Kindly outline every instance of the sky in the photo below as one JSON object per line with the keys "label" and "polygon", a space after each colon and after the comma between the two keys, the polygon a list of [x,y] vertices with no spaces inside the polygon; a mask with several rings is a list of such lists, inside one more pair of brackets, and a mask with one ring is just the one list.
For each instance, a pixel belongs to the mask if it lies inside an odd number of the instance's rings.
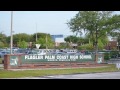
{"label": "sky", "polygon": [[[13,28],[14,34],[22,33],[33,34],[37,32],[46,33],[48,33],[52,35],[62,34],[65,35],[73,35],[73,34],[70,30],[67,24],[65,24],[79,12],[77,11],[13,11]],[[11,23],[11,11],[0,11],[0,32],[1,32],[7,35],[8,36],[10,36],[11,26],[10,27]]]}
{"label": "sky", "polygon": [[[48,33],[52,35],[62,34],[65,35],[73,35],[73,34],[66,23],[78,13],[78,11],[13,11],[13,28],[14,34],[23,33],[29,34],[33,34],[37,32],[46,33]],[[11,28],[10,30],[11,26],[10,28],[11,22],[11,11],[0,11],[0,32],[1,32],[7,35],[8,36],[10,36],[10,32]],[[120,12],[115,12],[115,14],[120,14]]]}

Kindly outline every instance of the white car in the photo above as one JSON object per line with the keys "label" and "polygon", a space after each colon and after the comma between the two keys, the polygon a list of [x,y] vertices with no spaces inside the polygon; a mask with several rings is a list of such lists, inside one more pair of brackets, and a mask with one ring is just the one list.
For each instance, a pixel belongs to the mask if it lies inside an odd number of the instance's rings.
{"label": "white car", "polygon": [[28,51],[27,54],[32,55],[30,54],[39,55],[46,55],[46,53],[42,51],[36,52],[38,51]]}

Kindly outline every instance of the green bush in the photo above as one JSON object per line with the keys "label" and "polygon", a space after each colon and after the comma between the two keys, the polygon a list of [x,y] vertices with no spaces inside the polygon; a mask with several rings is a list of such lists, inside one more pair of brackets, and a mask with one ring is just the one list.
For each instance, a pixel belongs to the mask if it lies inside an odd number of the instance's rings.
{"label": "green bush", "polygon": [[85,44],[83,45],[78,47],[79,50],[93,50],[94,49],[92,45],[93,44]]}
{"label": "green bush", "polygon": [[110,58],[110,53],[104,53],[104,60],[109,60]]}
{"label": "green bush", "polygon": [[0,42],[0,48],[3,48],[4,47],[4,43],[2,42]]}
{"label": "green bush", "polygon": [[118,51],[111,51],[110,54],[111,59],[112,58],[116,58],[119,53]]}
{"label": "green bush", "polygon": [[18,45],[20,48],[27,48],[27,42],[19,40]]}

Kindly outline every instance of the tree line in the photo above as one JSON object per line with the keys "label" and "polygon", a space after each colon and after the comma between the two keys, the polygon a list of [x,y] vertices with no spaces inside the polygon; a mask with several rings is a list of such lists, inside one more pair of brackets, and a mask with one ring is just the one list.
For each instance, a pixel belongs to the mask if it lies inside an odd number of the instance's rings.
{"label": "tree line", "polygon": [[84,32],[85,34],[85,36],[89,38],[90,42],[89,44],[85,44],[85,45],[81,47],[90,46],[96,50],[96,51],[106,44],[107,44],[108,40],[108,36],[111,36],[116,38],[119,46],[120,44],[120,15],[116,14],[115,15],[113,11],[79,11],[76,15],[76,16],[70,19],[71,20],[67,22],[69,23],[67,23],[69,27],[72,32],[76,33],[77,36],[79,33],[80,37]]}
{"label": "tree line", "polygon": [[[76,15],[67,22],[67,24],[71,31],[77,35],[72,35],[65,38],[66,43],[61,43],[59,47],[55,47],[55,43],[52,39],[50,35],[51,34],[41,33],[37,33],[37,42],[36,39],[36,33],[30,35],[25,33],[14,34],[13,37],[13,42],[14,46],[15,46],[19,47],[24,48],[28,47],[28,42],[32,42],[32,46],[35,47],[36,42],[37,43],[41,44],[41,48],[71,48],[70,43],[77,43],[78,45],[77,49],[87,49],[92,50],[96,49],[96,51],[99,50],[103,49],[106,44],[107,46],[109,39],[108,41],[108,36],[111,36],[117,39],[118,45],[120,45],[120,15],[116,14],[112,14],[115,12],[111,11],[79,11]],[[5,34],[0,33],[0,48],[5,47],[9,47],[10,45],[10,36],[6,36]],[[84,34],[85,34],[85,37],[82,37],[80,36]]]}
{"label": "tree line", "polygon": [[[53,48],[54,46],[54,42],[51,37],[50,34],[42,33],[37,33],[37,42],[36,39],[36,33],[30,35],[25,33],[20,33],[18,34],[14,34],[13,37],[13,45],[14,47],[27,48],[34,48],[35,46],[35,44],[41,44],[40,48],[41,47],[42,48],[46,48],[46,46],[49,48]],[[0,33],[0,48],[10,47],[10,37],[12,36],[7,36],[4,34]],[[32,42],[32,45],[30,45],[30,42]]]}

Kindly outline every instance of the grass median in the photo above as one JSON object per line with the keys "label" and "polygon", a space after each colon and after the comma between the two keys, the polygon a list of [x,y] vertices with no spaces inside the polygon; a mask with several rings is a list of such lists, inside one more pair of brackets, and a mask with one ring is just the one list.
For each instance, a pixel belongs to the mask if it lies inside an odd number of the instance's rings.
{"label": "grass median", "polygon": [[28,77],[32,77],[43,76],[52,75],[67,74],[83,73],[88,73],[103,72],[109,72],[118,71],[115,66],[116,65],[105,65],[108,67],[103,67],[89,68],[76,68],[62,69],[50,69],[36,70],[29,70],[15,71],[6,70],[0,69],[0,78],[13,78]]}

